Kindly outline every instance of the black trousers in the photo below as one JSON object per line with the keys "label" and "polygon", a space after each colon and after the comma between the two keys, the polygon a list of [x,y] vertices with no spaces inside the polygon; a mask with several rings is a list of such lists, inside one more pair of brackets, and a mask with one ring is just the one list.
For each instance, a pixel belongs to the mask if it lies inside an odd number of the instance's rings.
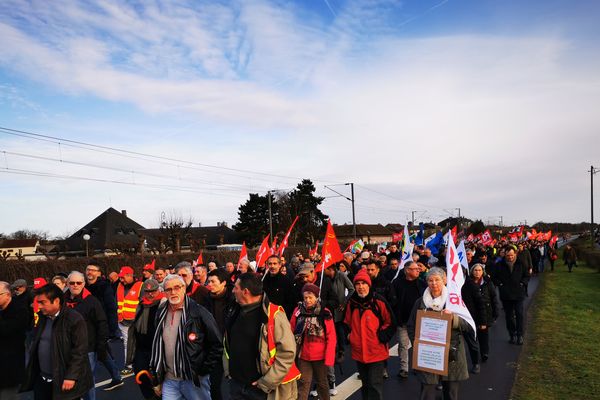
{"label": "black trousers", "polygon": [[[459,389],[460,385],[460,381],[442,381],[443,391],[443,400],[458,400]],[[436,384],[421,384],[421,391],[419,399],[422,400],[437,400],[437,393]]]}
{"label": "black trousers", "polygon": [[211,400],[222,400],[223,398],[221,387],[224,373],[223,366],[222,362],[218,361],[210,373],[210,384]]}
{"label": "black trousers", "polygon": [[523,300],[502,300],[504,311],[505,311],[506,325],[509,335],[513,335],[522,336],[524,331],[523,320]]}
{"label": "black trousers", "polygon": [[[151,355],[150,351],[146,351],[138,349],[136,349],[134,357],[132,366],[135,373],[137,376],[137,373],[143,370],[149,370]],[[138,385],[144,399],[151,399],[155,397],[155,394],[152,386],[152,382],[148,379],[143,378],[140,385]]]}
{"label": "black trousers", "polygon": [[357,361],[357,370],[361,377],[362,384],[361,391],[362,400],[383,400],[383,380],[384,363],[383,361],[371,363],[361,363]]}
{"label": "black trousers", "polygon": [[489,355],[489,327],[485,327],[487,328],[483,330],[478,328],[477,331],[477,339],[479,343],[480,351],[481,356],[485,355]]}
{"label": "black trousers", "polygon": [[[34,400],[53,400],[53,382],[47,382],[42,379],[41,375],[38,375],[34,383],[33,392]],[[71,400],[79,399],[79,397],[75,397]]]}
{"label": "black trousers", "polygon": [[231,400],[267,400],[267,394],[257,387],[250,384],[244,384],[235,380],[236,379],[229,379],[230,397]]}
{"label": "black trousers", "polygon": [[463,333],[463,336],[467,345],[472,364],[479,364],[480,360],[480,348],[478,340],[475,336],[475,333],[471,330],[466,331],[468,332]]}

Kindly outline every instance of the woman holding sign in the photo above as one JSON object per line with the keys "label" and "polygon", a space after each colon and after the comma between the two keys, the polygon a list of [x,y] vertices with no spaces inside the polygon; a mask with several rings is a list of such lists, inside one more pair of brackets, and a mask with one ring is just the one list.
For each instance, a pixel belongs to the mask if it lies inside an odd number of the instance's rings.
{"label": "woman holding sign", "polygon": [[446,303],[448,299],[448,292],[446,286],[446,273],[441,268],[435,267],[430,269],[427,278],[428,286],[421,298],[417,300],[413,308],[407,327],[410,339],[414,344],[417,324],[417,311],[424,310],[438,312],[451,317],[450,346],[448,357],[447,375],[436,374],[431,372],[417,371],[417,375],[421,383],[421,389],[420,400],[436,400],[436,387],[442,382],[444,400],[453,400],[458,399],[460,382],[469,378],[463,337],[462,333],[471,329],[470,325],[460,317],[446,309]]}

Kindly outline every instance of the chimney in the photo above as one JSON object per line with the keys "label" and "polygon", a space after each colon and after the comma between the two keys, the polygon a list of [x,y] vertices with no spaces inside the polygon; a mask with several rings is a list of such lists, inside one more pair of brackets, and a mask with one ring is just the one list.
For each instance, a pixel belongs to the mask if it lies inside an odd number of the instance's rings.
{"label": "chimney", "polygon": [[127,217],[127,211],[126,210],[122,210],[121,212],[123,216]]}

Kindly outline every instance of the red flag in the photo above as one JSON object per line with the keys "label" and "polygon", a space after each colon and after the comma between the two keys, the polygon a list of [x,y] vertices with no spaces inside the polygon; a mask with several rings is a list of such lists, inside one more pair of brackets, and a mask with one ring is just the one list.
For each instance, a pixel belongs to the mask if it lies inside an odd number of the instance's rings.
{"label": "red flag", "polygon": [[317,254],[319,243],[319,242],[317,239],[315,246],[315,248],[314,249],[310,249],[309,252],[309,257]]}
{"label": "red flag", "polygon": [[489,231],[490,230],[487,230],[481,234],[481,240],[482,244],[487,246],[488,245],[493,241],[493,239]]}
{"label": "red flag", "polygon": [[552,237],[549,242],[549,246],[554,248],[556,244],[556,243],[558,240],[558,235],[557,237],[556,235]]}
{"label": "red flag", "polygon": [[457,233],[457,226],[454,226],[451,230],[452,236],[454,238],[454,242],[456,246],[458,240]]}
{"label": "red flag", "polygon": [[552,237],[552,232],[550,229],[548,232],[544,234],[542,240],[549,241]]}
{"label": "red flag", "polygon": [[326,268],[338,262],[343,260],[343,255],[342,253],[330,220],[329,220],[323,245],[322,249],[322,253],[321,257],[322,261],[315,270],[315,274]]}
{"label": "red flag", "polygon": [[393,233],[392,236],[392,241],[395,242],[400,242],[402,241],[403,233],[401,232],[397,233]]}
{"label": "red flag", "polygon": [[200,253],[196,261],[196,265],[204,265],[202,251],[200,251]]}
{"label": "red flag", "polygon": [[270,255],[269,252],[270,252],[270,248],[268,242],[269,237],[270,235],[268,234],[263,241],[256,255],[256,264],[257,268],[263,265],[266,260]]}
{"label": "red flag", "polygon": [[469,235],[466,240],[466,242],[473,242],[475,238],[473,234],[469,234]]}
{"label": "red flag", "polygon": [[292,230],[299,218],[297,215],[287,232],[284,238],[279,247],[278,253],[280,257],[282,256],[285,250],[288,246],[288,240]]}
{"label": "red flag", "polygon": [[244,259],[248,260],[247,249],[244,241],[243,243],[239,258],[237,265],[237,268],[239,268],[239,266],[242,260]]}
{"label": "red flag", "polygon": [[277,234],[274,238],[274,239],[270,248],[270,255],[274,255],[277,254]]}
{"label": "red flag", "polygon": [[154,260],[150,263],[146,264],[143,268],[143,270],[149,270],[154,271],[155,269],[155,259],[152,259]]}

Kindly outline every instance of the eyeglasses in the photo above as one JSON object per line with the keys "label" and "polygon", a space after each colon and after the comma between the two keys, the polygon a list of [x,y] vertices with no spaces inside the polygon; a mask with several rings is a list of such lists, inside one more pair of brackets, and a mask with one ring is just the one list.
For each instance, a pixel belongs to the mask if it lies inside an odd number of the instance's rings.
{"label": "eyeglasses", "polygon": [[179,274],[179,276],[183,277],[187,277],[190,275],[186,274]]}
{"label": "eyeglasses", "polygon": [[80,282],[70,281],[68,284],[72,286],[77,285],[83,285],[84,283],[85,282]]}
{"label": "eyeglasses", "polygon": [[169,293],[181,290],[184,287],[180,285],[176,285],[171,288],[165,288],[164,291],[168,293]]}

